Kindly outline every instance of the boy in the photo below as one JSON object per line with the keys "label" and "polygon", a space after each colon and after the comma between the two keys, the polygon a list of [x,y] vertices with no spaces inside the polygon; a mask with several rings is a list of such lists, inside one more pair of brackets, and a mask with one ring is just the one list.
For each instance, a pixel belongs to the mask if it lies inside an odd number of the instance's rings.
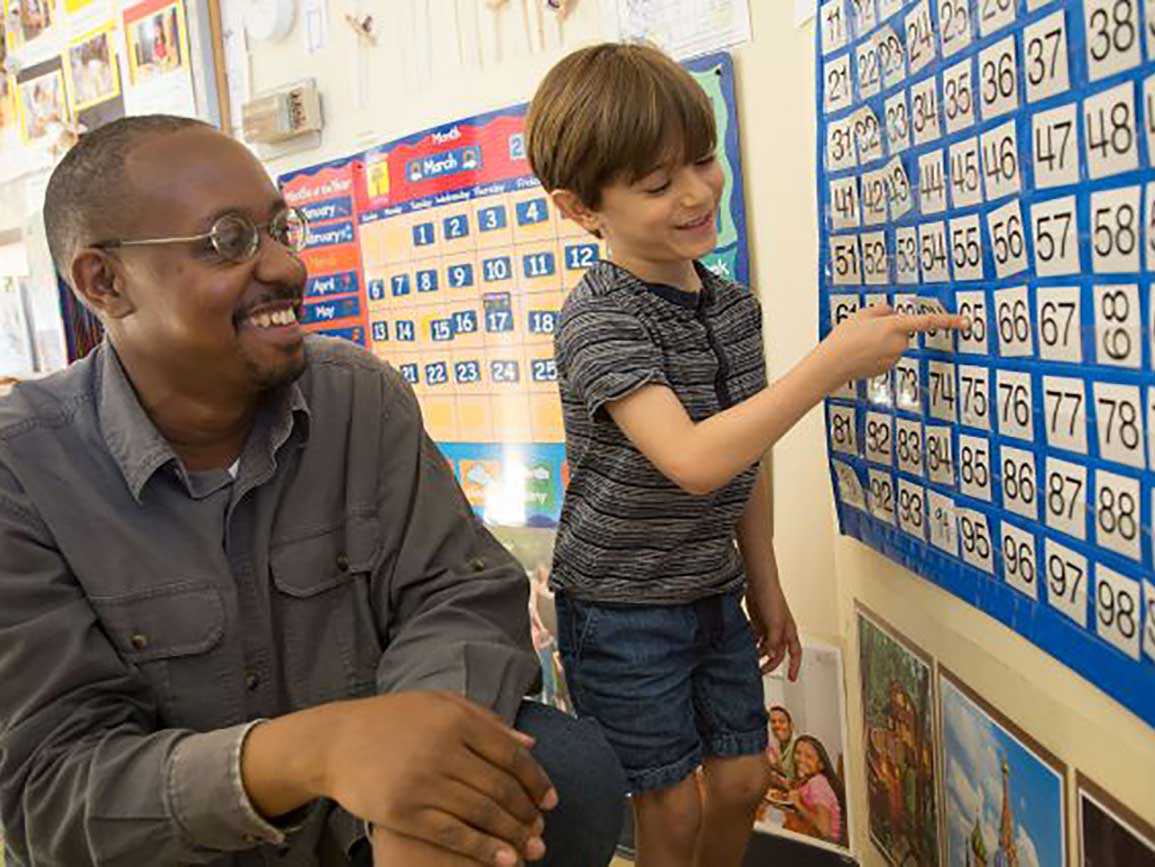
{"label": "boy", "polygon": [[[767,388],[759,304],[749,291],[709,272],[696,261],[716,246],[716,212],[725,178],[714,156],[716,131],[709,99],[682,68],[654,48],[609,44],[582,49],[557,63],[539,87],[526,118],[530,165],[561,212],[609,244],[609,260],[594,266],[566,300],[555,341],[571,477],[558,532],[551,584],[556,591],[560,648],[575,708],[600,722],[626,770],[635,808],[639,867],[740,865],[758,804],[771,779],[759,657],[770,671],[789,653],[792,678],[802,657],[795,624],[780,585],[770,538],[770,500],[761,457],[837,384],[888,370],[906,349],[909,332],[958,326],[954,315],[899,316],[876,308],[847,321],[780,381]],[[703,767],[704,799],[693,776]]]}

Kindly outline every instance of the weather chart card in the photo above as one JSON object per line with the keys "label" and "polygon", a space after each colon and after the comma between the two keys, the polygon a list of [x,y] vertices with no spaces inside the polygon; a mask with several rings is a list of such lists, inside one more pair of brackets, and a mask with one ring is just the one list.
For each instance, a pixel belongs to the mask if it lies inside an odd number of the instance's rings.
{"label": "weather chart card", "polygon": [[1119,0],[830,0],[819,5],[818,78],[821,315],[824,333],[862,307],[885,301],[900,310],[951,309],[970,318],[967,331],[918,336],[891,374],[841,387],[825,406],[831,467],[842,529],[1004,622],[1155,725],[1155,584],[1151,578],[1155,402],[1150,271],[1155,264],[1155,3]]}
{"label": "weather chart card", "polygon": [[[470,503],[487,522],[507,526],[556,525],[568,476],[553,340],[564,297],[606,252],[604,244],[558,213],[530,169],[525,152],[524,105],[457,121],[374,147],[354,157],[299,171],[280,178],[284,196],[310,216],[309,242],[304,254],[310,273],[305,315],[310,328],[359,342],[390,363],[411,383],[420,401],[426,427],[452,465]],[[719,211],[719,244],[705,264],[743,282],[748,271],[732,67],[728,55],[714,55],[686,65],[713,100],[719,133],[718,155],[728,181]]]}

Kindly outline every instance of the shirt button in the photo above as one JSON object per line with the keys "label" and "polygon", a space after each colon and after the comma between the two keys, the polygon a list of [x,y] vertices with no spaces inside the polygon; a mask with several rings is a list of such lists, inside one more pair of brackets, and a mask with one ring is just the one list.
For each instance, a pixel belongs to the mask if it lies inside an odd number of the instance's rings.
{"label": "shirt button", "polygon": [[130,643],[134,650],[139,651],[143,651],[148,647],[149,639],[146,634],[137,632],[130,637]]}
{"label": "shirt button", "polygon": [[250,691],[254,691],[260,686],[260,678],[258,674],[254,673],[249,673],[245,679],[246,688]]}
{"label": "shirt button", "polygon": [[346,572],[350,569],[348,556],[344,553],[338,555],[336,562],[337,568],[342,572]]}
{"label": "shirt button", "polygon": [[480,572],[485,570],[486,566],[486,562],[481,558],[475,558],[470,563],[470,568],[475,572]]}

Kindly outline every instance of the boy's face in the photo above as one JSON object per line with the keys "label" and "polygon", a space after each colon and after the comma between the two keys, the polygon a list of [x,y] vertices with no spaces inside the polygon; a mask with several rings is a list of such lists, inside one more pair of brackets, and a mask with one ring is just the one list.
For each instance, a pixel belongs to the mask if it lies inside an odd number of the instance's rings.
{"label": "boy's face", "polygon": [[700,258],[713,250],[717,241],[717,210],[724,186],[724,174],[720,163],[711,156],[691,163],[660,168],[633,183],[621,179],[604,189],[600,208],[588,210],[579,221],[586,229],[599,231],[610,247],[614,259],[624,264],[631,263],[661,265],[678,263]]}

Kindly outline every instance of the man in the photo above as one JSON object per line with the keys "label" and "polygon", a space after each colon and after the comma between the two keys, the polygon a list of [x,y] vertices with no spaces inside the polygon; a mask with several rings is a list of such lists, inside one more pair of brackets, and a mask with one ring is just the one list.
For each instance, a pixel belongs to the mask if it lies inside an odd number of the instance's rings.
{"label": "man", "polygon": [[773,706],[769,712],[770,728],[773,739],[769,751],[773,780],[772,785],[781,788],[787,788],[797,777],[794,752],[797,742],[797,738],[790,713],[783,706]]}
{"label": "man", "polygon": [[622,811],[620,771],[596,729],[522,700],[538,669],[529,641],[526,575],[472,515],[444,461],[425,433],[413,394],[392,370],[352,344],[304,336],[298,324],[306,273],[297,255],[304,228],[246,148],[198,122],[164,116],[121,120],[84,137],[53,173],[46,196],[45,222],[53,258],[75,291],[104,324],[108,338],[93,354],[58,375],[19,387],[0,404],[0,818],[7,840],[9,865],[338,865],[370,862],[382,865],[513,865],[540,859],[555,865],[606,864],[612,852]]}

